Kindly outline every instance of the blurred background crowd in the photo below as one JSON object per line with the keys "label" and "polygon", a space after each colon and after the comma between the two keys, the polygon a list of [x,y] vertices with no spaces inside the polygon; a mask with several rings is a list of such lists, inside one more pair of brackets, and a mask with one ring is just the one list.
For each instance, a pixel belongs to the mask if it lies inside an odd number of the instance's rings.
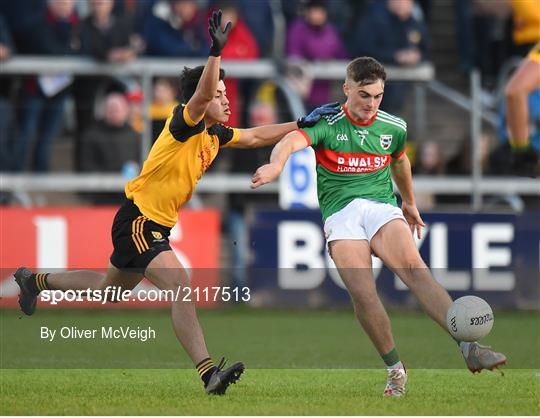
{"label": "blurred background crowd", "polygon": [[[225,21],[233,22],[233,29],[222,60],[254,60],[268,58],[280,60],[284,65],[286,75],[308,110],[320,104],[342,99],[341,82],[314,79],[307,64],[313,61],[342,60],[369,54],[388,66],[413,67],[424,61],[434,63],[437,79],[456,91],[468,93],[468,73],[475,67],[481,71],[484,104],[498,115],[498,123],[486,124],[482,130],[482,169],[485,174],[506,174],[507,133],[504,125],[503,86],[518,62],[540,38],[540,4],[537,0],[165,0],[26,0],[0,2],[0,65],[14,57],[27,55],[89,57],[101,62],[124,64],[141,57],[169,59],[207,57],[210,42],[206,21],[212,9],[222,8]],[[136,171],[141,156],[139,143],[144,124],[140,81],[133,77],[103,76],[74,76],[67,74],[55,76],[2,75],[0,83],[0,115],[1,171],[20,172],[124,172]],[[463,113],[436,97],[428,96],[429,119],[422,138],[411,130],[409,153],[416,174],[470,174],[470,140]],[[226,83],[232,112],[230,126],[242,127],[292,120],[285,99],[273,80],[261,81],[227,78]],[[167,116],[178,102],[177,78],[155,78],[150,110],[153,141],[157,138]],[[409,83],[389,80],[381,107],[412,122],[412,87]],[[233,172],[251,172],[268,157],[270,150],[228,153],[215,169]],[[540,152],[540,91],[530,97],[531,139],[533,144]],[[287,28],[286,34],[276,33],[272,16],[278,8]],[[283,48],[277,47],[276,36],[284,37]]]}

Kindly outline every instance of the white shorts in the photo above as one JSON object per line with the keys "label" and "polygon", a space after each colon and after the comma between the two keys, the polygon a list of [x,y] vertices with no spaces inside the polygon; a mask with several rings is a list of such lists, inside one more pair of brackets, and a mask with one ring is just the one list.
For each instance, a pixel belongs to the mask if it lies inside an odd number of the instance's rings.
{"label": "white shorts", "polygon": [[369,243],[373,237],[382,226],[394,219],[402,219],[406,222],[401,209],[390,204],[359,198],[352,201],[344,208],[327,218],[324,225],[324,231],[327,242],[338,240],[367,240]]}

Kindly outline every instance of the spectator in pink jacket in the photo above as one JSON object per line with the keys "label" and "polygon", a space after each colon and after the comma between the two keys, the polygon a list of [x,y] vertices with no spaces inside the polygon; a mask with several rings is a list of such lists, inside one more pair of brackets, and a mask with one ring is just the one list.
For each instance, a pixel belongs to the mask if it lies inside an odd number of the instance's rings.
{"label": "spectator in pink jacket", "polygon": [[[328,13],[325,0],[311,0],[306,3],[304,16],[293,21],[288,30],[287,37],[286,53],[289,58],[297,58],[312,61],[317,61],[339,59],[343,59],[347,58],[347,53],[336,28],[332,24],[328,22]],[[314,107],[330,101],[331,86],[331,82],[327,80],[316,80],[313,85],[310,96],[308,100],[308,105]]]}

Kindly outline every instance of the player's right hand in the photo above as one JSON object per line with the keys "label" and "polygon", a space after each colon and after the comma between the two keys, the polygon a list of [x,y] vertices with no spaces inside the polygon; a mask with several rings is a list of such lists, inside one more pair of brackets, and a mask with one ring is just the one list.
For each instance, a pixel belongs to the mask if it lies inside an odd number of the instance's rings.
{"label": "player's right hand", "polygon": [[341,105],[337,102],[326,104],[315,109],[309,114],[298,119],[297,122],[298,128],[312,127],[324,116],[335,115],[341,111]]}
{"label": "player's right hand", "polygon": [[263,185],[271,182],[279,176],[281,172],[281,168],[278,165],[270,163],[262,166],[258,168],[254,175],[253,174],[251,188],[255,189]]}
{"label": "player's right hand", "polygon": [[409,205],[403,201],[401,208],[404,216],[413,234],[416,232],[418,240],[422,238],[422,229],[425,225],[424,221],[423,221],[417,208],[415,205]]}
{"label": "player's right hand", "polygon": [[209,19],[209,33],[212,40],[212,44],[210,48],[210,56],[220,56],[222,51],[225,46],[227,42],[230,31],[232,27],[232,23],[228,22],[224,30],[221,30],[222,11],[218,10],[213,12],[211,17]]}

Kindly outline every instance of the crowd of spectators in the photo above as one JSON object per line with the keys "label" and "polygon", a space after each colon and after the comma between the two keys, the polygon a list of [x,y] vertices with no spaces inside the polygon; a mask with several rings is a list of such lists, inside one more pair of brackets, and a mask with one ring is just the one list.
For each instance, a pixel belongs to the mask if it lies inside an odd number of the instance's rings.
{"label": "crowd of spectators", "polygon": [[[209,43],[206,21],[212,9],[223,9],[224,20],[234,23],[222,60],[252,60],[271,57],[276,53],[275,35],[283,35],[288,85],[302,97],[307,109],[340,98],[340,83],[326,80],[313,80],[305,63],[370,55],[387,65],[414,66],[430,58],[431,41],[428,28],[433,4],[431,0],[281,0],[281,12],[286,24],[286,34],[276,34],[272,17],[274,3],[269,0],[27,0],[23,2],[0,2],[0,61],[19,55],[68,56],[93,57],[96,61],[123,64],[142,56],[168,58],[195,57],[203,58],[208,55]],[[69,99],[73,99],[73,157],[77,171],[119,171],[127,161],[138,159],[140,146],[138,139],[143,130],[142,97],[138,79],[131,77],[105,76],[73,76],[69,74],[59,74],[52,76],[0,77],[0,121],[1,171],[49,171],[51,147],[62,130]],[[504,60],[516,53],[523,55],[540,36],[540,11],[529,6],[535,2],[508,0],[455,0],[455,16],[460,69],[467,71],[478,66],[488,79]],[[286,102],[273,81],[259,83],[229,78],[225,80],[232,113],[230,125],[245,127],[262,115],[268,119],[287,120],[292,116],[286,109]],[[178,89],[175,80],[160,78],[155,80],[150,115],[153,141],[157,137],[169,112],[178,104]],[[388,81],[382,108],[392,113],[399,113],[408,94],[409,84]],[[100,157],[106,148],[130,147],[132,151],[115,153],[114,161]],[[434,155],[434,146],[425,145],[425,153]],[[109,113],[114,108],[117,120]]]}

